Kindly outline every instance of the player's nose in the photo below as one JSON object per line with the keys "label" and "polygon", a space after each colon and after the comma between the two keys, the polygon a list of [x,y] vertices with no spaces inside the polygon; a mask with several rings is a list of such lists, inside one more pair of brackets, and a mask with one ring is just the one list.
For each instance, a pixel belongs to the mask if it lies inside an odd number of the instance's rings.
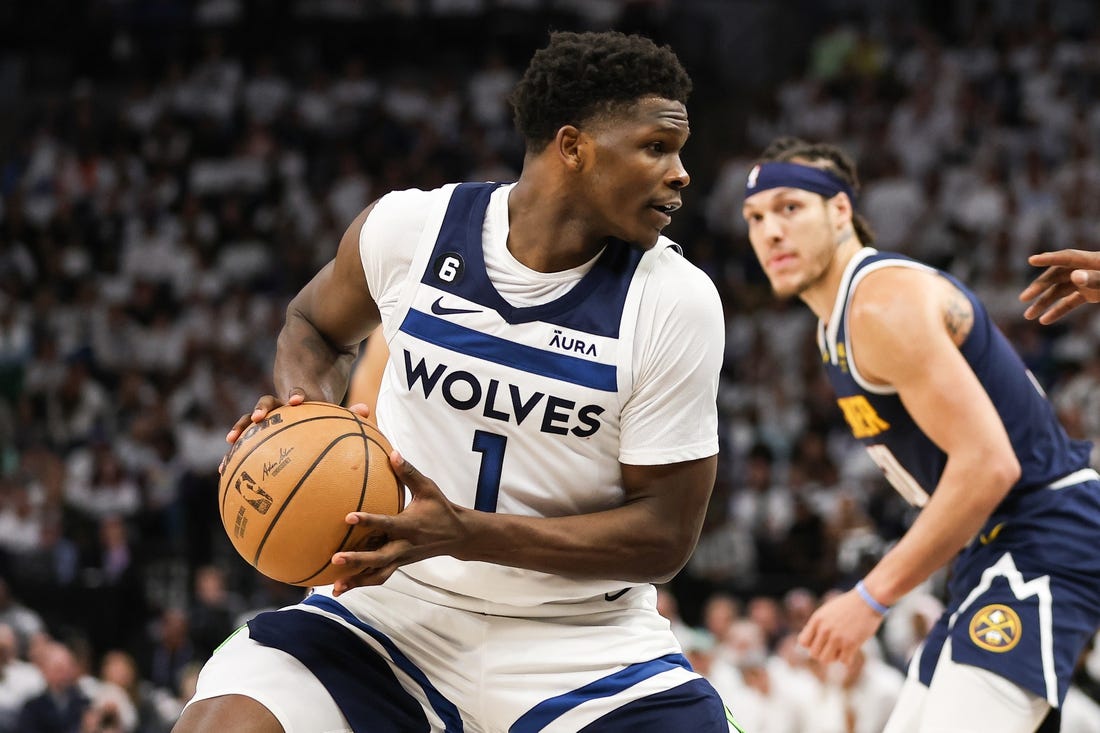
{"label": "player's nose", "polygon": [[760,224],[760,228],[767,241],[772,242],[777,242],[782,240],[785,232],[779,217],[765,214]]}
{"label": "player's nose", "polygon": [[679,190],[689,186],[691,179],[680,157],[676,155],[674,163],[671,167],[665,182],[675,190]]}

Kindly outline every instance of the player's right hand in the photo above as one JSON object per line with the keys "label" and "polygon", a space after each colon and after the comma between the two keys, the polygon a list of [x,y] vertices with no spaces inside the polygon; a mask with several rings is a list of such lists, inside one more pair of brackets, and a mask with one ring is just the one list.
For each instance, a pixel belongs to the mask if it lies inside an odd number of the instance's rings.
{"label": "player's right hand", "polygon": [[[285,403],[274,395],[263,395],[257,402],[252,412],[242,415],[228,432],[225,439],[228,444],[233,445],[250,425],[261,422],[271,411],[285,404],[294,405],[300,404],[305,401],[304,395],[296,390]],[[229,455],[228,450],[218,467],[218,474],[222,474]]]}
{"label": "player's right hand", "polygon": [[421,473],[395,451],[390,456],[391,465],[400,481],[408,488],[412,498],[404,510],[394,515],[353,512],[347,515],[346,521],[367,530],[368,535],[386,538],[382,544],[369,550],[339,552],[334,555],[332,563],[346,568],[347,575],[335,581],[333,592],[335,597],[355,587],[382,584],[401,566],[439,555],[452,555],[468,541],[469,531],[462,519],[462,515],[471,512],[449,501],[435,482]]}
{"label": "player's right hand", "polygon": [[[264,395],[257,402],[254,410],[241,416],[227,434],[225,440],[231,445],[235,443],[249,426],[260,422],[273,410],[284,405],[297,405],[306,401],[304,394],[299,391],[293,391],[285,403],[274,395]],[[348,406],[348,409],[362,418],[366,419],[370,417],[370,408],[361,402]],[[228,450],[218,467],[218,474],[222,474],[229,455]]]}
{"label": "player's right hand", "polygon": [[1033,280],[1019,296],[1022,302],[1033,301],[1025,311],[1024,316],[1029,319],[1037,319],[1044,324],[1052,323],[1082,304],[1100,302],[1100,252],[1071,249],[1039,253],[1029,257],[1029,265],[1048,268]]}

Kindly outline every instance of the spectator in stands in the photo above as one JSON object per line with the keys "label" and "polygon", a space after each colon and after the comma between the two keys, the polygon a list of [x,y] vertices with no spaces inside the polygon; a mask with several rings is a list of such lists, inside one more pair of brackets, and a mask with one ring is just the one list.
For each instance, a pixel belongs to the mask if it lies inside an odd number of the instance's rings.
{"label": "spectator in stands", "polygon": [[19,657],[15,633],[10,625],[0,623],[0,733],[19,733],[17,723],[21,710],[27,701],[45,690],[46,684],[41,671],[34,665]]}
{"label": "spectator in stands", "polygon": [[145,641],[141,665],[143,676],[157,686],[178,695],[181,671],[189,664],[197,659],[195,648],[189,637],[189,620],[185,611],[179,608],[168,607],[162,611],[157,622],[152,625]]}
{"label": "spectator in stands", "polygon": [[65,645],[51,640],[42,650],[37,662],[46,684],[46,690],[25,702],[19,716],[17,730],[21,733],[80,733],[86,713],[91,707],[91,701],[78,686],[79,670],[73,654]]}
{"label": "spectator in stands", "polygon": [[206,659],[236,628],[237,617],[244,612],[244,605],[239,596],[229,589],[225,571],[220,567],[212,565],[199,567],[195,574],[193,600],[188,610],[190,636],[197,658]]}
{"label": "spectator in stands", "polygon": [[23,656],[29,653],[29,644],[32,637],[43,632],[45,628],[41,616],[34,610],[24,605],[12,595],[7,580],[0,576],[0,623],[10,626],[15,633],[17,641],[17,656]]}
{"label": "spectator in stands", "polygon": [[182,707],[178,699],[168,691],[158,688],[140,676],[135,659],[128,653],[117,649],[106,652],[100,662],[99,677],[103,683],[112,685],[125,692],[127,702],[134,710],[133,733],[167,733]]}

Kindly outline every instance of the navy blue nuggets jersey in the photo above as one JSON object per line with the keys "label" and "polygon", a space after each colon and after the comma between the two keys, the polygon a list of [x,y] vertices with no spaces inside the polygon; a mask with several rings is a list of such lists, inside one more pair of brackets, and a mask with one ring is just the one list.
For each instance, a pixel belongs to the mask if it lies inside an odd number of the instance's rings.
{"label": "navy blue nuggets jersey", "polygon": [[[850,298],[861,279],[869,273],[884,267],[909,267],[931,272],[939,271],[900,255],[864,248],[848,265],[829,324],[819,323],[818,336],[826,371],[837,396],[837,401],[854,436],[862,442],[893,485],[910,503],[923,507],[942,474],[947,457],[914,423],[892,387],[868,383],[859,373],[857,365],[850,360],[847,321]],[[1068,438],[1044,393],[975,295],[949,275],[941,272],[970,300],[974,311],[974,325],[960,350],[1000,415],[1021,467],[1021,476],[1012,491],[1024,491],[1045,486],[1088,465],[1091,444]]]}
{"label": "navy blue nuggets jersey", "polygon": [[[1056,708],[1064,698],[1078,656],[1100,623],[1100,558],[1095,542],[1100,533],[1100,479],[1088,466],[1091,444],[1069,439],[1042,390],[974,294],[948,275],[942,272],[972,303],[975,321],[960,350],[998,411],[1021,467],[1021,476],[979,532],[952,563],[947,608],[910,664],[910,675],[929,685],[941,658],[988,669],[1041,696]],[[819,325],[819,342],[827,372],[848,425],[896,489],[915,506],[924,506],[938,483],[948,457],[914,424],[892,387],[870,384],[859,373],[848,338],[847,317],[852,294],[863,277],[881,267],[910,267],[937,274],[934,269],[900,255],[865,248],[848,264],[829,323]]]}

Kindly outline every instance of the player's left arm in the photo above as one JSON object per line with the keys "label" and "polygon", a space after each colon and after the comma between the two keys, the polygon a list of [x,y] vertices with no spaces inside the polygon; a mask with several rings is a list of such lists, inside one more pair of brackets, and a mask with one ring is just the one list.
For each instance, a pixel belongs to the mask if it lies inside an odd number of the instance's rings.
{"label": "player's left arm", "polygon": [[351,371],[345,402],[349,406],[359,404],[366,405],[368,409],[366,419],[374,421],[377,408],[377,400],[389,352],[382,327],[378,325],[360,348],[360,353]]}
{"label": "player's left arm", "polygon": [[448,502],[437,484],[395,453],[391,464],[414,498],[398,515],[352,514],[349,519],[387,537],[387,543],[375,551],[338,553],[332,562],[360,571],[335,583],[337,595],[356,586],[381,584],[400,566],[439,555],[450,555],[462,560],[479,561],[579,578],[615,579],[630,583],[666,583],[685,565],[697,541],[716,474],[717,456],[658,466],[623,466],[627,498],[621,506],[593,513],[546,518],[477,511]]}
{"label": "player's left arm", "polygon": [[[861,373],[873,382],[892,385],[917,426],[947,455],[947,463],[932,496],[908,531],[864,578],[864,588],[877,603],[891,605],[949,561],[973,538],[1019,477],[1020,467],[999,414],[959,349],[973,323],[973,308],[966,296],[941,276],[906,268],[887,268],[867,276],[854,295],[849,321],[851,353]],[[877,628],[881,617],[853,589],[819,609],[799,638],[822,661],[849,661],[861,645]]]}

